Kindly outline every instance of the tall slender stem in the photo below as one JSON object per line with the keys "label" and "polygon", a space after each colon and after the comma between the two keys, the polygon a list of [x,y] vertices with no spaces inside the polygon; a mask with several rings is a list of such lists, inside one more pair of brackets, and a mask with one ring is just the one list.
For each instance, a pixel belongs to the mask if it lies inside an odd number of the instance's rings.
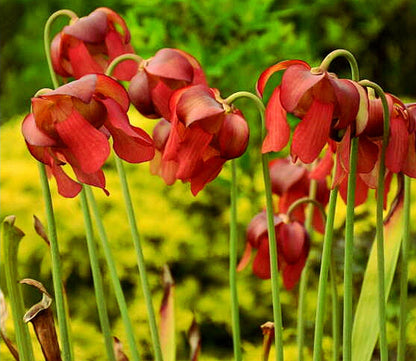
{"label": "tall slender stem", "polygon": [[379,305],[380,337],[380,357],[381,361],[388,361],[388,348],[386,328],[386,304],[385,281],[384,250],[383,212],[384,200],[385,157],[389,136],[389,109],[386,97],[382,88],[378,85],[367,80],[364,80],[359,83],[363,86],[373,88],[381,100],[383,107],[383,115],[384,121],[383,128],[383,139],[380,156],[377,191],[377,201],[376,224],[377,250],[378,280]]}
{"label": "tall slender stem", "polygon": [[50,241],[50,245],[52,266],[52,274],[56,305],[57,314],[62,353],[62,357],[64,361],[70,361],[73,359],[71,349],[71,341],[69,335],[69,330],[68,321],[66,316],[64,295],[62,281],[62,271],[59,248],[52,200],[44,163],[38,163],[39,171],[44,200],[46,211],[48,230],[48,237]]}
{"label": "tall slender stem", "polygon": [[319,276],[317,308],[316,312],[313,357],[313,361],[318,361],[322,360],[322,344],[324,324],[325,310],[327,290],[328,274],[332,253],[333,232],[336,206],[337,200],[338,189],[337,187],[331,190],[327,215],[323,245],[321,267]]}
{"label": "tall slender stem", "polygon": [[92,273],[97,306],[100,323],[103,334],[106,351],[108,360],[112,361],[116,361],[112,344],[113,342],[105,299],[105,295],[103,286],[103,282],[99,264],[98,256],[96,246],[93,237],[93,231],[91,217],[89,209],[88,202],[85,191],[85,187],[84,185],[80,195],[81,204],[84,220],[86,231],[86,237],[90,262],[90,265]]}
{"label": "tall slender stem", "polygon": [[144,257],[141,244],[140,237],[136,221],[132,202],[125,172],[122,162],[117,156],[115,158],[117,169],[120,179],[124,199],[129,222],[132,236],[136,253],[138,267],[141,280],[141,283],[146,305],[149,321],[150,332],[153,344],[156,361],[163,361],[160,343],[156,321],[155,313],[153,307],[151,294],[147,276]]}
{"label": "tall slender stem", "polygon": [[355,195],[357,170],[358,150],[358,138],[354,137],[351,141],[350,160],[348,180],[346,221],[345,230],[345,243],[344,266],[344,292],[343,333],[343,360],[347,361],[351,361],[352,353],[352,311],[353,307],[352,300],[353,287],[352,280],[352,270],[354,241],[354,219]]}
{"label": "tall slender stem", "polygon": [[404,212],[403,227],[404,231],[402,240],[400,276],[400,306],[399,329],[399,336],[397,361],[405,361],[406,343],[407,315],[408,281],[408,260],[410,232],[410,216],[411,194],[411,179],[405,175],[404,186]]}
{"label": "tall slender stem", "polygon": [[338,299],[336,272],[335,263],[333,257],[331,257],[330,266],[331,291],[332,309],[332,321],[333,343],[333,361],[338,361],[339,357],[340,337],[340,316],[339,318],[340,309]]}
{"label": "tall slender stem", "polygon": [[237,288],[237,246],[238,242],[237,227],[237,185],[236,166],[236,162],[233,158],[231,161],[231,172],[232,176],[231,183],[231,200],[230,223],[230,235],[229,270],[229,276],[231,299],[232,328],[234,352],[234,359],[238,361],[242,360],[241,348],[240,331],[239,310],[239,306]]}
{"label": "tall slender stem", "polygon": [[94,195],[90,187],[85,186],[86,196],[93,213],[99,236],[104,253],[110,276],[113,286],[116,298],[120,311],[126,334],[127,339],[132,356],[133,361],[139,361],[140,357],[136,345],[134,335],[134,331],[128,312],[127,304],[124,295],[119,278],[118,277],[115,263],[107,236]]}
{"label": "tall slender stem", "polygon": [[[268,232],[270,257],[271,278],[272,290],[273,315],[275,326],[275,333],[276,361],[284,361],[283,348],[283,337],[282,314],[280,298],[280,290],[278,274],[277,247],[274,223],[274,215],[270,176],[269,165],[269,156],[267,153],[262,155],[262,166],[266,200],[266,208]],[[265,110],[264,105],[261,99],[255,95],[249,92],[242,91],[233,94],[224,101],[229,104],[240,98],[245,97],[254,101],[257,107],[261,117],[262,131],[262,138],[264,138],[266,130],[265,125]]]}

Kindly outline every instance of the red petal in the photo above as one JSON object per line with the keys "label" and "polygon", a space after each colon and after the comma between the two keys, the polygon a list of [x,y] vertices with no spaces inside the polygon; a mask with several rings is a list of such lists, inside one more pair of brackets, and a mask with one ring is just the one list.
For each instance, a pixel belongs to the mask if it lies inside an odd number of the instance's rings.
{"label": "red petal", "polygon": [[318,180],[321,179],[325,179],[327,175],[331,175],[331,172],[334,165],[333,157],[333,153],[329,147],[328,148],[324,156],[319,162],[317,166],[309,173],[309,178]]}
{"label": "red petal", "polygon": [[111,28],[116,28],[113,24],[118,24],[121,28],[123,30],[124,40],[125,43],[129,43],[131,38],[130,33],[124,20],[122,17],[111,9],[106,7],[99,7],[101,8],[97,8],[94,12],[103,12],[106,14],[109,25],[111,25]]}
{"label": "red petal", "polygon": [[[368,187],[366,183],[362,180],[360,176],[356,177],[355,199],[355,207],[356,207],[362,204],[367,200],[368,192]],[[348,177],[345,177],[339,186],[339,191],[342,198],[345,204],[347,203],[348,181]]]}
{"label": "red petal", "polygon": [[278,239],[279,250],[282,252],[281,255],[285,260],[288,263],[292,264],[297,262],[303,253],[304,248],[306,240],[306,233],[304,228],[299,222],[293,222],[288,224],[282,223],[279,228]]}
{"label": "red petal", "polygon": [[271,182],[272,188],[272,192],[278,195],[281,195],[287,191],[304,177],[306,176],[307,172],[306,168],[304,168],[293,163],[287,159],[280,158],[273,161],[269,164]]}
{"label": "red petal", "polygon": [[270,266],[270,259],[268,239],[267,236],[263,236],[260,241],[258,250],[253,263],[253,271],[256,276],[262,279],[268,279],[271,277]]}
{"label": "red petal", "polygon": [[156,125],[153,130],[153,135],[152,133],[154,144],[155,142],[155,148],[161,151],[165,148],[172,126],[171,123],[166,120],[162,118]]}
{"label": "red petal", "polygon": [[404,164],[402,165],[402,169],[403,173],[404,173],[410,177],[415,178],[416,178],[416,150],[415,133],[411,133],[409,136],[408,143],[408,150],[406,158]]}
{"label": "red petal", "polygon": [[281,102],[286,111],[292,113],[296,108],[303,95],[310,89],[320,81],[327,76],[327,73],[315,74],[311,73],[309,66],[305,63],[305,65],[294,65],[287,68],[283,75],[281,85]]}
{"label": "red petal", "polygon": [[152,59],[151,59],[146,67],[146,71],[151,74],[160,77],[177,80],[181,80],[186,82],[191,83],[193,79],[193,68],[187,59],[179,53],[173,49],[166,48],[158,51]]}
{"label": "red petal", "polygon": [[175,92],[176,91],[172,89],[162,81],[158,80],[156,83],[153,79],[151,82],[151,88],[150,93],[152,102],[155,109],[155,113],[160,117],[161,116],[166,119],[171,119],[170,101],[172,97]]}
{"label": "red petal", "polygon": [[339,118],[335,126],[336,129],[344,129],[350,125],[356,119],[359,107],[360,101],[360,96],[358,91],[356,87],[352,81],[345,79],[339,79],[328,77],[334,91],[337,101],[336,113],[335,115]]}
{"label": "red petal", "polygon": [[91,55],[88,50],[85,44],[81,41],[75,41],[67,48],[69,60],[72,66],[73,70],[73,76],[78,79],[87,74],[100,73],[104,73],[104,67],[99,64]]}
{"label": "red petal", "polygon": [[53,38],[50,48],[51,54],[51,59],[54,71],[63,77],[70,77],[72,73],[72,67],[70,72],[62,65],[65,61],[64,56],[62,50],[63,46],[62,39],[62,35],[63,34],[59,33]]}
{"label": "red petal", "polygon": [[357,173],[367,173],[371,172],[373,168],[374,168],[378,158],[378,151],[379,149],[377,145],[369,140],[366,136],[359,137],[358,150],[358,156]]}
{"label": "red petal", "polygon": [[276,72],[287,69],[289,67],[297,64],[298,65],[302,65],[310,69],[310,67],[306,62],[299,60],[287,60],[278,63],[266,69],[260,76],[257,82],[256,87],[257,92],[260,97],[264,96],[263,95],[264,89],[270,77]]}
{"label": "red petal", "polygon": [[81,185],[73,180],[64,172],[60,166],[53,162],[51,166],[47,166],[53,175],[56,181],[58,189],[58,193],[65,197],[70,198],[74,197],[81,191],[82,187]]}
{"label": "red petal", "polygon": [[400,172],[407,156],[408,146],[409,137],[407,129],[407,125],[402,117],[398,116],[390,119],[390,131],[389,142],[386,151],[386,156],[385,160],[386,166],[391,172],[398,173]]}
{"label": "red petal", "polygon": [[109,156],[110,148],[106,136],[95,128],[78,113],[74,110],[66,120],[56,124],[56,128],[59,135],[71,153],[72,153],[79,163],[81,170],[87,173],[94,173],[99,170]]}
{"label": "red petal", "polygon": [[333,104],[329,103],[322,103],[318,100],[314,100],[310,108],[296,128],[293,137],[291,151],[292,156],[298,157],[305,163],[311,163],[318,157],[322,149],[328,140],[332,118],[333,110]]}
{"label": "red petal", "polygon": [[68,95],[79,99],[85,103],[90,103],[93,95],[96,88],[97,82],[97,74],[89,74],[84,76],[77,80],[68,83],[64,85],[57,88],[44,96],[46,98],[51,95]]}
{"label": "red petal", "polygon": [[191,65],[193,69],[193,76],[192,83],[193,85],[202,84],[207,86],[206,78],[202,68],[200,64],[197,59],[188,53],[179,49],[170,49],[180,54],[186,58]]}
{"label": "red petal", "polygon": [[140,113],[146,117],[151,118],[159,118],[160,116],[154,108],[151,96],[148,77],[144,71],[139,71],[131,80],[129,85],[128,92],[130,99],[132,103]]}
{"label": "red petal", "polygon": [[290,128],[287,122],[286,116],[286,112],[283,108],[280,101],[280,94],[281,88],[279,85],[273,92],[266,107],[265,116],[266,127],[267,133],[262,146],[262,153],[265,153],[273,151],[281,151],[287,144],[290,137]]}
{"label": "red petal", "polygon": [[247,241],[245,250],[243,254],[237,267],[237,272],[239,272],[241,271],[247,266],[251,259],[252,247],[249,242],[248,243]]}
{"label": "red petal", "polygon": [[72,25],[66,26],[63,30],[64,33],[72,36],[83,41],[93,43],[98,43],[103,41],[107,30],[107,17],[105,13],[101,11],[93,11],[90,15],[81,18],[75,21]]}
{"label": "red petal", "polygon": [[[260,244],[260,241],[263,236],[267,236],[267,215],[265,210],[255,216],[250,222],[247,228],[247,232],[246,237],[247,241],[255,248],[259,248]],[[274,221],[275,229],[279,226],[282,220],[278,215],[274,215]]]}
{"label": "red petal", "polygon": [[283,284],[286,289],[287,290],[291,290],[296,285],[299,280],[301,276],[302,271],[305,265],[307,256],[306,258],[306,256],[300,259],[297,263],[293,264],[288,264],[283,268],[281,272],[282,272]]}
{"label": "red petal", "polygon": [[37,146],[56,146],[57,142],[46,134],[41,131],[36,125],[33,113],[29,113],[25,118],[22,124],[22,133],[25,139],[29,144]]}
{"label": "red petal", "polygon": [[128,111],[130,104],[130,100],[127,92],[123,86],[113,79],[103,74],[96,74],[97,78],[96,88],[95,90],[95,94],[101,94],[105,98],[110,98],[116,101],[121,107],[124,112]]}
{"label": "red petal", "polygon": [[101,169],[98,171],[94,173],[89,174],[85,173],[80,169],[76,167],[73,167],[74,172],[78,180],[83,183],[98,187],[102,189],[108,197],[109,193],[105,188],[106,182],[104,174],[102,170]]}
{"label": "red petal", "polygon": [[220,147],[221,157],[227,159],[231,159],[239,157],[244,153],[247,147],[249,138],[249,130],[248,125],[241,113],[229,113],[225,115],[223,124],[219,133],[218,138]]}
{"label": "red petal", "polygon": [[[195,171],[193,176],[190,178],[191,188],[191,193],[195,196],[204,188],[206,184],[210,182],[216,178],[222,169],[223,164],[225,163],[225,159],[218,157],[214,157],[205,162],[201,163],[201,166]],[[180,174],[178,169],[178,174]]]}

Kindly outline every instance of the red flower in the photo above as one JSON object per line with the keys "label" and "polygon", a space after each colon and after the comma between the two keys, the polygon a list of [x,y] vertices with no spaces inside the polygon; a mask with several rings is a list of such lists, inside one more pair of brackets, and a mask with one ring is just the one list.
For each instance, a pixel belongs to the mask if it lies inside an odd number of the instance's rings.
{"label": "red flower", "polygon": [[[302,224],[296,221],[292,222],[288,222],[285,215],[275,215],[274,220],[278,257],[278,267],[282,275],[284,287],[288,290],[292,289],[299,280],[309,252],[310,244],[309,237],[305,229]],[[255,216],[250,223],[247,229],[247,244],[245,253],[238,267],[238,271],[242,269],[246,266],[250,259],[252,247],[258,250],[253,263],[253,271],[256,276],[263,279],[268,279],[271,277],[270,264],[269,243],[267,229],[267,219],[266,212],[262,212]]]}
{"label": "red flower", "polygon": [[[310,180],[309,172],[305,165],[292,163],[289,159],[277,159],[269,163],[272,191],[279,196],[278,208],[280,213],[286,213],[291,205],[297,200],[309,196]],[[317,179],[317,186],[316,201],[320,203],[324,208],[329,200],[329,190],[326,183],[326,174]],[[324,233],[325,227],[324,220],[319,210],[315,206],[313,216],[313,226],[319,233]],[[293,218],[302,223],[305,221],[305,212],[306,204],[300,204],[292,213]]]}
{"label": "red flower", "polygon": [[169,101],[173,93],[178,89],[191,85],[206,84],[205,76],[201,67],[197,60],[189,54],[178,49],[165,48],[158,51],[153,57],[146,61],[141,65],[138,72],[132,79],[129,86],[129,94],[131,101],[141,114],[150,118],[161,118],[170,119]]}
{"label": "red flower", "polygon": [[263,144],[263,152],[278,151],[282,150],[289,141],[290,129],[286,119],[286,112],[292,113],[301,120],[294,131],[291,148],[291,155],[296,160],[298,156],[304,163],[311,163],[317,158],[325,145],[331,137],[337,138],[339,132],[345,130],[349,126],[353,126],[356,134],[360,133],[365,126],[365,118],[359,117],[360,98],[365,91],[357,84],[347,79],[338,79],[332,74],[318,68],[311,69],[307,63],[299,60],[291,60],[279,63],[269,68],[262,73],[257,84],[258,93],[262,96],[267,82],[271,75],[277,71],[285,70],[281,83],[273,92],[266,109],[266,127],[268,132]]}
{"label": "red flower", "polygon": [[171,99],[171,110],[172,118],[170,124],[163,119],[155,129],[154,136],[157,149],[160,153],[153,162],[152,171],[163,176],[167,183],[171,184],[177,179],[191,183],[191,191],[195,195],[209,182],[216,178],[226,160],[241,156],[247,147],[249,134],[248,126],[241,112],[223,101],[216,89],[211,89],[203,85],[197,85],[181,89],[175,92]]}
{"label": "red flower", "polygon": [[73,180],[63,171],[62,166],[66,163],[70,164],[79,182],[105,188],[105,178],[101,168],[108,157],[110,152],[108,137],[113,136],[113,147],[117,155],[128,162],[137,163],[152,159],[154,155],[154,147],[152,139],[141,129],[130,125],[127,115],[129,101],[127,93],[122,86],[112,79],[102,74],[90,74],[38,97],[32,98],[32,113],[26,116],[22,125],[22,132],[30,152],[38,160],[46,165],[48,170],[56,179],[59,193],[66,197],[73,197],[78,194],[81,189],[81,185]]}
{"label": "red flower", "polygon": [[[70,25],[64,27],[62,31],[56,35],[51,44],[51,55],[53,67],[55,72],[63,77],[73,77],[77,79],[87,74],[94,73],[104,73],[111,61],[120,55],[128,53],[135,53],[130,43],[130,33],[125,22],[119,15],[109,8],[102,7],[97,9],[87,16],[76,20]],[[114,77],[121,80],[130,80],[137,71],[137,63],[131,60],[120,63],[113,72]],[[117,28],[121,28],[122,34]]]}

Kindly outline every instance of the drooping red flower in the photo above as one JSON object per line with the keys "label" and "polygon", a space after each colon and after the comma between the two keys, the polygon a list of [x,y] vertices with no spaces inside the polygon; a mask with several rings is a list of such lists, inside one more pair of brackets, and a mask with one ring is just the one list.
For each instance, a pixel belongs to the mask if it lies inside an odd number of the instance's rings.
{"label": "drooping red flower", "polygon": [[[51,44],[51,56],[53,67],[55,72],[63,77],[73,77],[77,79],[87,74],[96,73],[105,73],[108,66],[115,58],[123,54],[134,53],[133,48],[130,43],[130,33],[124,20],[117,13],[107,7],[102,7],[95,10],[87,16],[75,20],[56,35]],[[131,60],[127,60],[117,65],[113,73],[114,77],[120,80],[130,80],[136,74],[138,66],[136,62]]]}
{"label": "drooping red flower", "polygon": [[78,181],[105,189],[105,181],[104,174],[101,168],[108,157],[110,152],[108,137],[112,135],[114,152],[121,158],[129,162],[136,163],[147,161],[152,159],[154,155],[154,148],[153,141],[145,131],[130,124],[127,115],[129,100],[127,93],[121,85],[111,78],[101,74],[90,74],[67,84],[45,94],[32,98],[32,111],[24,120],[22,126],[22,132],[29,150],[35,158],[46,165],[48,170],[56,179],[59,193],[66,197],[73,197],[81,191],[81,185],[69,177],[62,168],[65,163],[70,164]]}
{"label": "drooping red flower", "polygon": [[[278,209],[280,213],[286,214],[292,204],[299,199],[309,196],[310,186],[310,172],[304,164],[297,162],[296,164],[287,159],[276,159],[269,163],[272,191],[279,196]],[[328,204],[329,198],[329,189],[326,182],[326,178],[327,174],[323,174],[317,181],[316,201],[324,207]],[[319,210],[315,207],[313,213],[313,226],[319,233],[324,233],[325,227],[324,220]],[[305,214],[306,204],[301,204],[295,208],[292,214],[292,218],[302,223],[305,221]]]}
{"label": "drooping red flower", "polygon": [[[297,284],[309,253],[310,243],[309,237],[303,225],[297,221],[289,222],[285,215],[275,215],[274,220],[278,257],[278,267],[281,273],[284,285],[287,290],[291,289]],[[267,279],[271,278],[270,263],[269,242],[267,228],[267,219],[266,212],[264,211],[254,217],[247,228],[247,241],[246,250],[242,259],[238,267],[238,271],[242,269],[250,262],[252,248],[258,249],[253,264],[253,271],[256,276],[263,279]]]}
{"label": "drooping red flower", "polygon": [[150,59],[143,61],[137,73],[132,79],[130,83],[128,92],[132,103],[138,110],[143,115],[150,118],[158,118],[163,117],[170,121],[170,113],[169,102],[172,95],[176,90],[187,86],[200,84],[207,85],[204,73],[198,61],[191,55],[179,49],[165,48],[160,50]]}
{"label": "drooping red flower", "polygon": [[237,109],[227,104],[220,98],[218,90],[209,88],[203,85],[196,85],[180,89],[174,93],[171,99],[171,110],[172,118],[170,124],[163,119],[155,129],[154,134],[157,149],[160,155],[155,158],[152,168],[153,173],[160,174],[168,184],[172,184],[176,179],[191,183],[191,191],[195,196],[209,182],[216,178],[227,160],[241,156],[247,148],[249,133],[248,126],[241,112]]}
{"label": "drooping red flower", "polygon": [[285,70],[281,83],[273,92],[266,107],[266,121],[267,135],[263,144],[262,152],[278,151],[282,150],[288,142],[290,137],[290,128],[287,122],[286,115],[290,113],[301,119],[294,132],[291,147],[291,154],[294,159],[300,158],[305,163],[311,163],[316,159],[327,142],[333,137],[337,138],[339,132],[343,132],[349,126],[353,127],[354,134],[359,134],[365,127],[366,117],[360,117],[360,99],[365,93],[362,87],[348,79],[339,79],[333,74],[319,68],[312,68],[306,63],[299,60],[291,60],[281,62],[265,70],[261,75],[257,84],[257,91],[261,97],[267,82],[272,74],[281,70]]}

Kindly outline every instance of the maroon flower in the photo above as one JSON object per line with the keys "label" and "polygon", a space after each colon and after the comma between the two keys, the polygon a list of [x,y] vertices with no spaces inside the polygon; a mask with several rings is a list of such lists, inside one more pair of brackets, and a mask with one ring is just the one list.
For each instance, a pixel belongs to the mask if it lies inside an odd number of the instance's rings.
{"label": "maroon flower", "polygon": [[[278,267],[282,275],[284,287],[289,290],[295,286],[299,279],[307,258],[309,251],[310,244],[309,237],[303,225],[297,221],[289,222],[285,215],[275,215],[274,220],[278,257]],[[247,228],[247,243],[246,250],[237,270],[243,269],[250,260],[252,247],[258,250],[253,263],[253,271],[256,276],[263,279],[267,279],[271,278],[269,244],[267,229],[267,219],[266,212],[263,211],[254,217]]]}
{"label": "maroon flower", "polygon": [[[130,33],[125,22],[119,15],[109,8],[102,7],[97,9],[87,16],[76,20],[69,25],[64,27],[62,31],[57,34],[53,40],[51,46],[51,55],[53,67],[55,72],[63,77],[73,77],[77,79],[87,74],[96,73],[104,73],[111,61],[120,55],[128,53],[135,53],[130,43]],[[131,60],[120,63],[113,72],[114,77],[121,80],[130,80],[137,71],[137,63]],[[120,34],[119,27],[122,31]]]}
{"label": "maroon flower", "polygon": [[197,60],[189,54],[178,49],[165,48],[160,50],[151,58],[143,62],[137,73],[132,79],[129,86],[129,94],[131,101],[141,114],[150,118],[158,118],[163,117],[169,121],[170,117],[169,101],[173,93],[178,89],[191,85],[201,84],[206,85],[206,81],[205,76],[201,67]]}
{"label": "maroon flower", "polygon": [[[279,196],[278,209],[280,213],[286,214],[292,204],[299,199],[309,196],[310,180],[310,173],[304,164],[291,162],[289,159],[277,159],[269,163],[272,191]],[[329,200],[329,190],[326,183],[326,174],[323,174],[317,181],[317,186],[316,201],[325,207]],[[313,216],[313,226],[319,233],[324,233],[325,227],[324,220],[320,211],[315,206]],[[305,212],[306,204],[301,204],[295,208],[292,214],[292,218],[299,222],[304,223],[305,219]]]}
{"label": "maroon flower", "polygon": [[153,173],[162,175],[167,184],[171,184],[177,179],[191,183],[191,191],[195,195],[209,182],[216,178],[226,160],[241,156],[247,147],[249,134],[248,126],[241,112],[223,101],[220,97],[218,91],[203,85],[197,85],[180,89],[174,93],[171,99],[171,110],[172,118],[170,123],[163,120],[155,127],[154,136],[157,150],[161,153],[155,159],[152,166]]}
{"label": "maroon flower", "polygon": [[263,144],[263,152],[276,151],[282,150],[288,142],[290,137],[290,129],[286,119],[287,112],[293,114],[301,120],[294,131],[291,148],[291,154],[295,161],[298,157],[305,163],[311,163],[317,158],[325,145],[332,137],[336,139],[339,132],[343,132],[347,127],[352,126],[355,134],[359,134],[365,126],[366,119],[359,116],[360,99],[365,93],[362,87],[348,79],[339,79],[333,74],[319,68],[311,69],[307,63],[299,60],[291,60],[279,63],[267,69],[261,74],[257,86],[258,93],[262,96],[267,82],[271,75],[277,71],[285,70],[281,83],[274,91],[267,105],[266,112],[266,127],[268,132]]}
{"label": "maroon flower", "polygon": [[137,163],[150,160],[154,155],[154,147],[152,139],[141,129],[130,125],[127,115],[129,101],[127,93],[122,86],[112,79],[102,74],[90,74],[38,97],[32,98],[32,113],[26,116],[22,125],[22,132],[30,152],[38,160],[46,165],[48,170],[56,179],[59,193],[66,197],[73,197],[78,194],[81,189],[81,185],[70,178],[61,167],[68,162],[73,170],[78,181],[105,189],[105,178],[101,168],[108,157],[110,152],[108,138],[111,134],[113,141],[113,147],[117,155],[128,162]]}

